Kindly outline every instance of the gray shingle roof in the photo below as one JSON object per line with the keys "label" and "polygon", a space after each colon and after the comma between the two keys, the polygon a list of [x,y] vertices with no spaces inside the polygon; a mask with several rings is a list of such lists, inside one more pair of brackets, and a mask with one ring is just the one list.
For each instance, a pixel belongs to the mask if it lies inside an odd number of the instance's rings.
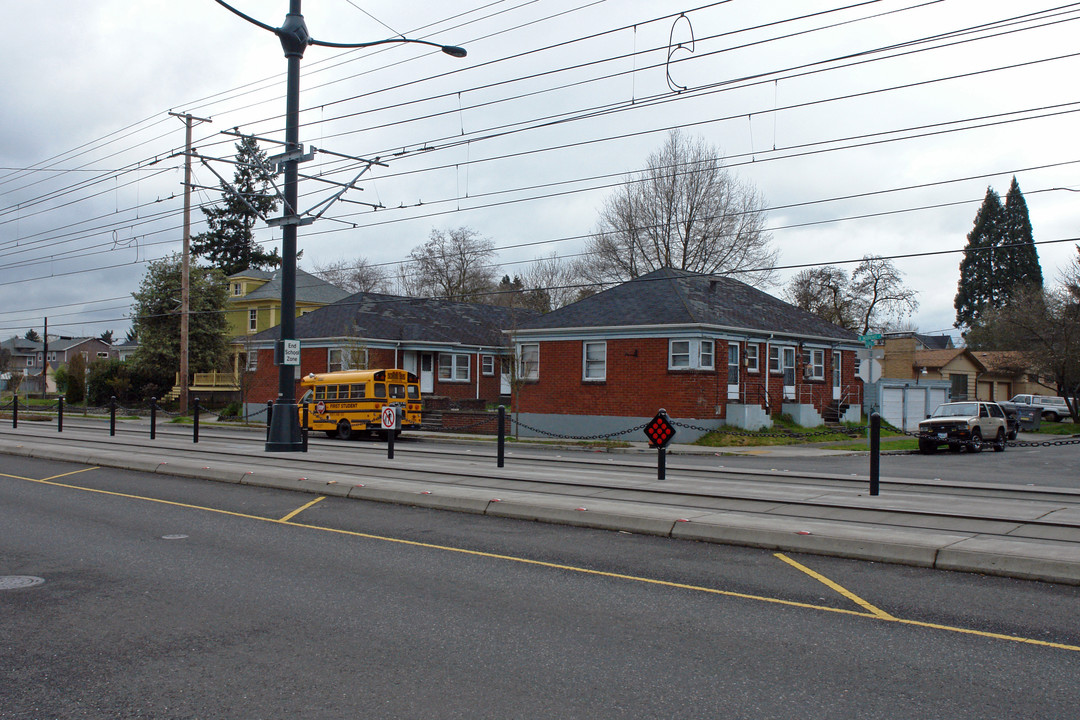
{"label": "gray shingle roof", "polygon": [[[348,296],[348,292],[298,268],[296,272],[296,301],[329,304]],[[244,296],[229,298],[234,301],[243,301],[265,299],[279,299],[281,295],[281,270],[270,272],[258,270],[248,270],[234,275],[229,278],[246,277],[269,280],[265,284]]]}
{"label": "gray shingle roof", "polygon": [[741,282],[728,277],[707,275],[669,268],[663,268],[546,314],[520,323],[520,330],[548,330],[595,327],[623,327],[669,325],[706,325],[758,333],[771,333],[857,342],[857,335]]}
{"label": "gray shingle roof", "polygon": [[[506,343],[501,331],[513,327],[517,317],[519,323],[536,315],[531,311],[474,303],[457,302],[439,299],[405,297],[375,293],[358,293],[296,318],[296,339],[355,337],[372,340],[388,340],[417,344],[430,343],[472,346],[498,347]],[[280,327],[274,327],[253,337],[257,341],[277,339]]]}

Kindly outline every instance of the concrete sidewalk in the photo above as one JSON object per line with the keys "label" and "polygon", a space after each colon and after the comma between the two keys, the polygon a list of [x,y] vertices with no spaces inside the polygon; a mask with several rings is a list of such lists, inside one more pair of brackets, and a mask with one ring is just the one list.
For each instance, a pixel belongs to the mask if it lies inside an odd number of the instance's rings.
{"label": "concrete sidewalk", "polygon": [[[494,443],[480,442],[476,454],[453,457],[426,443],[411,444],[396,461],[361,445],[321,445],[316,453],[265,453],[257,430],[249,438],[204,436],[196,446],[187,435],[160,434],[153,444],[146,435],[111,438],[99,430],[20,426],[18,430],[0,427],[0,453],[335,496],[711,542],[820,554],[1074,584],[1080,584],[1080,491],[968,483],[936,484],[930,481],[882,477],[882,494],[868,495],[864,478],[805,472],[680,467],[676,456],[670,459],[666,481],[657,481],[654,460],[629,453],[615,466],[612,457],[581,458],[562,466],[525,456],[521,444],[502,470],[481,456],[495,453]],[[840,453],[801,446],[775,446],[745,451]],[[715,454],[719,449],[684,446],[688,450]]]}

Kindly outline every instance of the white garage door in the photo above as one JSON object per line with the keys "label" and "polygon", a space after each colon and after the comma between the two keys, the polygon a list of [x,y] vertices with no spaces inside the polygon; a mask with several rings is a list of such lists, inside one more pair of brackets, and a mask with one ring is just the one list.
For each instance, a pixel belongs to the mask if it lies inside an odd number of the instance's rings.
{"label": "white garage door", "polygon": [[895,427],[903,427],[904,393],[903,388],[882,388],[881,405],[882,410],[881,415],[884,420]]}
{"label": "white garage door", "polygon": [[928,412],[933,412],[938,406],[947,402],[946,396],[947,392],[945,388],[929,388],[929,395]]}
{"label": "white garage door", "polygon": [[907,421],[903,429],[907,431],[912,431],[917,430],[919,422],[925,418],[927,412],[926,407],[926,394],[921,391],[908,393]]}

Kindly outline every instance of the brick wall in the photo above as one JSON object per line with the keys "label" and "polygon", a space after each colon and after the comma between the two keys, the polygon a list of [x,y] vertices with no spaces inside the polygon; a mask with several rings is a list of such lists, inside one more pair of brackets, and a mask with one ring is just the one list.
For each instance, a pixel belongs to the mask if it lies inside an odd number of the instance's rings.
{"label": "brick wall", "polygon": [[[727,371],[727,343],[718,340],[715,347],[715,370],[668,370],[668,340],[664,338],[607,340],[606,378],[603,382],[583,381],[582,341],[547,341],[540,344],[539,379],[522,383],[513,408],[525,413],[649,417],[662,407],[673,417],[710,419],[723,418],[728,400]],[[810,402],[820,410],[832,402],[832,353],[825,350],[825,380],[802,380],[802,356],[796,353],[797,402]],[[745,365],[745,344],[740,344],[740,389],[742,397],[750,404],[764,404],[768,358],[764,356],[765,344],[761,343],[758,373],[749,372]],[[846,403],[858,405],[861,401],[861,385],[855,377],[855,353],[844,350],[842,358],[842,386],[851,392]],[[768,374],[768,405],[773,412],[778,412],[783,402],[783,377],[778,374]]]}

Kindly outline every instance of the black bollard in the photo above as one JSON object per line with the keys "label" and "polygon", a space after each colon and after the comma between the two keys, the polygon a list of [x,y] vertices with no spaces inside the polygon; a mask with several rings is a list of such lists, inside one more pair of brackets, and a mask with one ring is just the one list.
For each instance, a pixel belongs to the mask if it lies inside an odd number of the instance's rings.
{"label": "black bollard", "polygon": [[152,396],[150,406],[150,439],[152,440],[156,439],[156,430],[157,408],[157,398]]}
{"label": "black bollard", "polygon": [[497,467],[504,468],[505,432],[505,407],[501,404],[498,408],[498,431],[497,454]]}
{"label": "black bollard", "polygon": [[308,452],[308,441],[309,403],[305,401],[302,405],[302,422],[301,426],[302,452]]}
{"label": "black bollard", "polygon": [[269,443],[270,439],[271,428],[273,411],[273,401],[267,401],[266,412],[267,416],[266,425],[266,442]]}
{"label": "black bollard", "polygon": [[110,436],[115,436],[116,432],[116,397],[111,395],[110,400]]}
{"label": "black bollard", "polygon": [[391,428],[386,431],[387,435],[388,446],[387,455],[388,459],[394,459],[394,447],[396,431],[394,428]]}
{"label": "black bollard", "polygon": [[18,425],[18,398],[17,394],[13,394],[13,410],[12,415],[13,429],[17,429]]}
{"label": "black bollard", "polygon": [[199,433],[200,411],[199,399],[197,396],[194,400],[193,430],[193,443],[199,443]]}
{"label": "black bollard", "polygon": [[881,419],[879,414],[875,412],[871,414],[870,419],[870,495],[875,496],[879,495],[880,456],[880,437]]}
{"label": "black bollard", "polygon": [[658,470],[657,474],[658,480],[666,480],[666,448],[662,446],[658,448]]}
{"label": "black bollard", "polygon": [[58,432],[62,432],[63,428],[63,416],[64,400],[64,396],[58,396]]}

